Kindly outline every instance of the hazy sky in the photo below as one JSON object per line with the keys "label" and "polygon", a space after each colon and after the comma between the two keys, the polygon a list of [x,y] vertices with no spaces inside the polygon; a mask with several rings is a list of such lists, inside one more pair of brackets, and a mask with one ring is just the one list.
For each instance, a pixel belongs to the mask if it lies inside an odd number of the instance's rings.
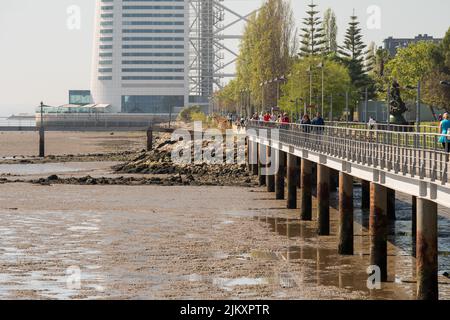
{"label": "hazy sky", "polygon": [[[67,104],[68,89],[89,89],[90,81],[91,55],[95,0],[0,0],[0,116],[21,112],[32,112],[33,108],[42,100],[51,105]],[[450,0],[315,0],[321,11],[329,7],[333,8],[338,18],[339,37],[341,41],[351,14],[354,8],[361,21],[366,42],[374,41],[380,46],[383,39],[389,36],[400,37],[409,37],[422,33],[426,33],[441,38],[450,26]],[[225,4],[241,14],[247,13],[259,7],[263,0],[225,0]],[[367,8],[374,4],[381,9],[381,28],[377,30],[369,30],[366,25],[368,19]],[[68,15],[67,8],[76,4],[81,10],[81,30],[70,30],[67,26]],[[309,0],[291,0],[297,22],[299,26]],[[235,26],[229,33],[242,31],[243,24]],[[237,50],[237,42],[228,44]],[[228,14],[227,19],[233,19],[232,15]]]}

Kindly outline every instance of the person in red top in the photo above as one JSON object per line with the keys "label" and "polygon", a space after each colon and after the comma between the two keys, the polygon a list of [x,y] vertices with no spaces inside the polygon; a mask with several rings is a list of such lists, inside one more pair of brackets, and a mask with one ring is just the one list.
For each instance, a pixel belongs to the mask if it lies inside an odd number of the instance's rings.
{"label": "person in red top", "polygon": [[282,121],[280,122],[285,123],[289,123],[290,121],[290,120],[287,114],[285,113],[284,112],[282,119]]}
{"label": "person in red top", "polygon": [[263,119],[264,119],[264,122],[269,122],[271,117],[269,113],[267,112],[266,112]]}

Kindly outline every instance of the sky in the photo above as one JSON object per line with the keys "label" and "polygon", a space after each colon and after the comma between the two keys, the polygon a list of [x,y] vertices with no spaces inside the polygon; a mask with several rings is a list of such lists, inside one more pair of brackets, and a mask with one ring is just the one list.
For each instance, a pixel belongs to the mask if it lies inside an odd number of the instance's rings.
{"label": "sky", "polygon": [[[93,38],[95,0],[0,0],[0,116],[6,116],[13,113],[30,112],[42,101],[50,105],[60,105],[68,102],[68,89],[89,89],[90,85],[91,61]],[[320,11],[331,7],[337,15],[339,34],[338,39],[341,43],[350,17],[354,9],[360,19],[366,44],[373,41],[380,47],[383,40],[389,36],[400,37],[412,37],[418,34],[427,34],[442,38],[450,25],[450,0],[315,0]],[[258,8],[264,0],[224,0],[224,4],[240,14],[246,14]],[[290,0],[298,28],[310,0]],[[80,29],[72,29],[67,26],[70,15],[67,10],[76,5],[80,10]],[[241,33],[244,26],[241,22],[225,33],[229,34]],[[226,43],[234,52],[238,50],[238,41],[230,41]],[[373,14],[379,10],[379,25],[373,23]],[[226,23],[235,19],[232,14],[226,13]],[[229,60],[232,56],[225,54],[225,61]],[[366,12],[374,7],[376,11]]]}

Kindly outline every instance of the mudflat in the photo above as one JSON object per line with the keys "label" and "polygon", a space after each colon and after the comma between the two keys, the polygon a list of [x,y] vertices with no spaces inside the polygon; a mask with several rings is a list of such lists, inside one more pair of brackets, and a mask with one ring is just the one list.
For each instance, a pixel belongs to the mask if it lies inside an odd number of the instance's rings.
{"label": "mudflat", "polygon": [[[145,148],[146,144],[146,136],[145,132],[54,132],[50,131],[45,133],[46,145],[46,155],[68,155],[108,153],[114,153],[139,150]],[[38,155],[38,150],[39,136],[37,132],[0,132],[0,157],[11,157],[15,156],[19,158],[22,156],[28,157]]]}

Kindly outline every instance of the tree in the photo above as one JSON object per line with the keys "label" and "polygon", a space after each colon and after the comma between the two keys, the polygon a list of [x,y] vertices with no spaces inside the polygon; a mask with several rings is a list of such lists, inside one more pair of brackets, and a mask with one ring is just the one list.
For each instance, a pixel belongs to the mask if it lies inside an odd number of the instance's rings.
{"label": "tree", "polygon": [[368,47],[368,49],[365,58],[365,71],[369,74],[371,74],[375,67],[377,62],[376,55],[376,46],[374,42],[371,42]]}
{"label": "tree", "polygon": [[336,16],[332,9],[328,8],[325,12],[323,21],[324,41],[324,47],[325,53],[330,54],[336,54],[338,50],[337,37],[338,29],[337,25]]}
{"label": "tree", "polygon": [[365,49],[366,47],[362,40],[362,31],[359,26],[359,22],[357,16],[353,14],[349,23],[349,26],[346,32],[344,44],[339,51],[344,58],[343,60],[349,69],[352,80],[353,85],[357,88],[361,88],[365,86],[369,83],[369,79],[365,71],[364,62]]}
{"label": "tree", "polygon": [[307,17],[303,19],[304,27],[301,29],[303,32],[301,43],[302,45],[300,49],[300,55],[304,57],[309,56],[314,56],[322,54],[324,51],[324,46],[325,42],[324,35],[324,30],[322,26],[322,20],[318,17],[319,11],[316,11],[316,6],[312,0],[310,5],[308,5],[309,9],[306,13]]}
{"label": "tree", "polygon": [[349,70],[349,72],[354,89],[352,93],[352,101],[350,113],[350,120],[353,120],[354,109],[358,101],[360,101],[366,88],[368,89],[369,98],[372,98],[375,94],[375,90],[374,81],[367,75],[365,64],[366,46],[362,40],[362,31],[359,25],[358,17],[354,13],[350,18],[349,26],[345,34],[344,45],[340,48],[339,52],[342,56],[342,60]]}
{"label": "tree", "polygon": [[431,51],[431,56],[434,66],[432,71],[423,76],[423,100],[430,105],[440,109],[449,110],[450,108],[450,88],[440,85],[440,81],[445,80],[450,80],[450,28],[446,34],[441,44],[432,48]]}
{"label": "tree", "polygon": [[[309,84],[309,76],[307,71],[309,67],[318,65],[324,61],[324,75],[325,79],[332,79],[332,81],[324,81],[324,91],[326,95],[326,101],[329,101],[331,95],[333,95],[333,115],[337,115],[345,108],[344,92],[351,90],[351,79],[345,66],[330,59],[323,61],[321,57],[307,57],[297,61],[293,66],[287,83],[282,88],[283,96],[280,104],[283,110],[292,114],[302,114],[305,102],[309,104],[310,89]],[[313,90],[313,99],[318,105],[321,95],[321,70],[317,68],[312,68],[314,73],[312,86]],[[329,113],[329,103],[326,103],[324,107],[326,118]],[[309,112],[315,111],[313,110],[306,110]],[[297,105],[294,103],[297,99]]]}
{"label": "tree", "polygon": [[[399,49],[395,57],[389,61],[385,67],[389,82],[392,82],[395,78],[402,87],[410,85],[414,86],[421,80],[423,80],[424,75],[429,74],[434,69],[435,65],[432,58],[432,53],[436,45],[433,43],[424,41],[412,44],[405,48]],[[407,98],[411,98],[415,97],[415,93],[405,91],[405,95]]]}
{"label": "tree", "polygon": [[[238,91],[245,89],[250,89],[252,95],[251,99],[255,105],[261,106],[262,100],[262,91],[260,85],[261,82],[267,81],[287,74],[290,69],[297,47],[295,42],[296,32],[292,9],[288,1],[284,0],[267,0],[257,14],[250,17],[249,21],[246,25],[240,47],[239,56],[237,60],[237,81]],[[277,86],[273,84],[265,86],[264,103],[268,106],[274,106],[276,103],[277,91]]]}

